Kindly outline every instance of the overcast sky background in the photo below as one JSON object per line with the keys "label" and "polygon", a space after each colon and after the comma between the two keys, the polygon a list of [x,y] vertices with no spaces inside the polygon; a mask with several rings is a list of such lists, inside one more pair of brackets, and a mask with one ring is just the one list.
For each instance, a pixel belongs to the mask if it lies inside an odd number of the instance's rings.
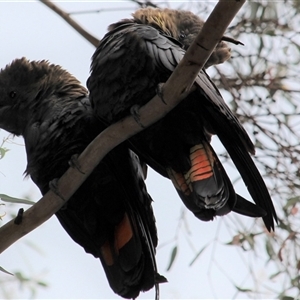
{"label": "overcast sky background", "polygon": [[[246,264],[252,261],[252,256],[242,256],[237,247],[221,246],[232,239],[233,231],[228,229],[236,218],[233,214],[208,223],[199,221],[185,209],[190,230],[189,238],[193,244],[192,248],[185,237],[186,231],[180,230],[178,255],[170,272],[166,271],[172,249],[176,242],[170,242],[165,247],[158,246],[157,261],[159,271],[168,278],[169,282],[160,286],[161,299],[187,298],[217,298],[221,299],[245,296],[236,294],[232,282],[245,288],[252,283]],[[73,298],[90,299],[94,298],[109,299],[119,298],[110,289],[100,263],[69,238],[54,216],[39,228],[14,244],[0,256],[0,265],[11,272],[19,270],[28,276],[41,279],[49,284],[48,288],[38,290],[37,299],[69,299]],[[31,60],[47,59],[51,62],[62,66],[77,77],[84,85],[89,74],[90,59],[95,48],[84,39],[59,17],[39,2],[0,2],[0,69],[14,59],[24,56]],[[147,181],[148,190],[155,202],[154,207],[157,223],[160,245],[172,240],[175,235],[182,208],[181,202],[170,182],[150,170]],[[22,138],[15,138],[3,146],[10,149],[5,158],[0,161],[0,193],[18,197],[28,196],[35,202],[42,196],[31,180],[22,176],[26,166],[25,150]],[[75,11],[108,8],[115,8],[114,12],[105,12],[94,14],[76,15],[75,19],[88,30],[100,39],[105,33],[108,25],[123,18],[129,17],[135,6],[125,1],[91,2],[76,2],[67,1],[58,4],[68,12]],[[263,264],[255,269],[258,280],[262,283],[267,280]],[[28,298],[28,290],[13,289],[11,293],[13,298]],[[196,253],[207,244],[211,244],[190,268],[189,266]],[[140,295],[140,299],[154,298],[154,290]],[[236,188],[242,195],[247,196],[245,188],[241,184]],[[30,242],[37,246],[41,252],[35,251],[26,244]],[[9,135],[6,131],[0,130],[0,141]],[[243,224],[250,227],[253,222],[242,217]],[[177,8],[181,2],[172,2],[172,7]],[[6,276],[9,281],[8,275],[0,274],[1,280]],[[0,207],[0,214],[6,208]],[[230,175],[234,177],[234,173],[230,170]],[[128,8],[128,10],[118,10],[121,8]],[[19,210],[16,205],[13,211]],[[225,63],[221,68],[227,68]],[[7,217],[3,221],[9,221]]]}

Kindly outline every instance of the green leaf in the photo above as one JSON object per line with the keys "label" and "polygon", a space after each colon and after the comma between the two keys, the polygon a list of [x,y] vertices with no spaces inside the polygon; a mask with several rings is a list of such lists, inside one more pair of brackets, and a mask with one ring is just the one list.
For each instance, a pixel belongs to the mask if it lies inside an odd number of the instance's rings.
{"label": "green leaf", "polygon": [[14,276],[14,275],[6,270],[0,266],[0,271],[10,275]]}
{"label": "green leaf", "polygon": [[36,283],[40,286],[44,287],[48,287],[48,284],[44,282],[40,281],[39,281]]}
{"label": "green leaf", "polygon": [[20,272],[15,272],[15,274],[16,278],[21,282],[19,283],[29,282],[30,280],[30,279],[26,277]]}
{"label": "green leaf", "polygon": [[268,238],[265,245],[266,251],[269,257],[269,261],[276,255],[274,250],[273,247],[273,246],[269,240]]}
{"label": "green leaf", "polygon": [[273,279],[277,277],[278,275],[282,274],[282,271],[279,271],[275,273],[270,276],[269,279]]}
{"label": "green leaf", "polygon": [[281,297],[280,300],[295,300],[295,298],[294,297],[286,296],[285,295]]}
{"label": "green leaf", "polygon": [[35,202],[25,199],[11,197],[5,194],[0,194],[0,198],[2,201],[12,203],[32,205],[36,203]]}
{"label": "green leaf", "polygon": [[178,248],[176,245],[172,250],[169,264],[167,268],[167,272],[168,271],[171,269],[171,265],[172,266],[177,254]]}
{"label": "green leaf", "polygon": [[291,232],[291,228],[289,223],[284,223],[283,220],[279,220],[278,224],[278,228],[280,228],[289,232]]}
{"label": "green leaf", "polygon": [[286,209],[290,207],[291,206],[295,205],[296,203],[300,203],[300,196],[295,196],[297,197],[293,197],[289,199],[288,199],[284,207],[284,209]]}
{"label": "green leaf", "polygon": [[254,291],[248,288],[242,288],[236,285],[235,284],[236,289],[240,292],[245,292],[243,293],[252,292]]}
{"label": "green leaf", "polygon": [[275,30],[273,29],[267,29],[269,30],[265,30],[264,33],[266,35],[272,36],[276,36]]}
{"label": "green leaf", "polygon": [[190,262],[189,266],[193,266],[192,265],[198,258],[206,248],[207,248],[208,244],[206,245],[202,248],[200,250],[196,255],[192,261]]}
{"label": "green leaf", "polygon": [[10,151],[8,150],[10,149],[0,147],[0,159],[1,159],[5,156],[6,152]]}

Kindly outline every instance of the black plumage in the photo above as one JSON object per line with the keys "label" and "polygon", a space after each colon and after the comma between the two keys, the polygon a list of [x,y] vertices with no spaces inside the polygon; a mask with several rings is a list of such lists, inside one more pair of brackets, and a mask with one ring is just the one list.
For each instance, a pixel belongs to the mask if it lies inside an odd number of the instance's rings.
{"label": "black plumage", "polygon": [[[226,104],[218,90],[203,69],[195,80],[196,90],[192,93],[163,119],[130,139],[131,147],[152,167],[161,174],[170,178],[186,206],[199,218],[206,221],[211,220],[217,215],[224,215],[232,210],[253,217],[262,216],[268,230],[274,229],[274,222],[277,218],[269,193],[261,176],[250,156],[255,152],[254,147],[245,130]],[[87,83],[90,94],[91,103],[99,118],[108,124],[112,123],[131,113],[133,108],[144,105],[156,94],[158,84],[166,81],[203,25],[203,21],[190,12],[167,9],[144,8],[135,12],[132,19],[125,19],[109,26],[109,31],[101,41],[92,58],[91,73]],[[224,145],[241,175],[256,205],[237,195],[222,165],[210,144],[211,134],[216,134]],[[224,41],[220,41],[205,67],[226,61],[230,56],[230,50]]]}
{"label": "black plumage", "polygon": [[[154,215],[152,209],[152,200],[146,189],[142,167],[137,156],[124,145],[120,145],[107,155],[62,209],[55,214],[73,240],[82,246],[85,250],[101,260],[110,285],[114,292],[126,298],[136,298],[141,291],[148,290],[164,280],[157,272],[155,258],[155,249],[157,245],[157,235]],[[16,135],[24,136],[28,163],[26,171],[44,195],[49,189],[49,182],[61,176],[69,167],[68,162],[72,155],[81,153],[85,148],[105,127],[93,114],[86,89],[82,86],[78,80],[59,66],[44,61],[34,62],[22,58],[14,61],[0,72],[0,127]]]}

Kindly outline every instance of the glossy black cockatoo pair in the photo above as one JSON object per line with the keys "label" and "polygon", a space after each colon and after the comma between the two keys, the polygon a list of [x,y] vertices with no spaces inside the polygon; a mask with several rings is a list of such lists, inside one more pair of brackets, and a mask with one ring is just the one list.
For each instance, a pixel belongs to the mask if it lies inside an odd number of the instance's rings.
{"label": "glossy black cockatoo pair", "polygon": [[[243,127],[226,104],[218,90],[203,69],[195,80],[196,89],[164,118],[130,139],[130,147],[148,164],[162,175],[170,178],[184,203],[199,219],[206,221],[211,220],[218,215],[224,215],[232,211],[253,217],[262,217],[268,230],[274,229],[274,220],[278,219],[266,186],[250,155],[255,153],[254,146]],[[100,43],[92,58],[91,71],[87,84],[93,109],[102,121],[109,125],[132,113],[138,118],[136,107],[144,105],[157,94],[159,84],[165,83],[203,26],[203,21],[191,12],[168,9],[143,8],[135,12],[131,19],[125,19],[109,26],[109,30]],[[216,134],[228,152],[247,187],[256,205],[236,194],[232,184],[210,143],[211,137]],[[230,57],[230,50],[224,41],[220,41],[205,67],[223,62]]]}
{"label": "glossy black cockatoo pair", "polygon": [[[156,94],[158,84],[166,81],[203,25],[202,21],[190,12],[146,8],[138,10],[131,19],[123,20],[110,26],[108,34],[102,40],[93,57],[91,76],[88,81],[93,107],[92,111],[86,90],[75,78],[58,66],[52,65],[45,61],[30,62],[25,59],[16,60],[0,72],[0,127],[16,135],[22,135],[25,141],[28,163],[26,171],[44,194],[49,190],[49,182],[65,173],[72,155],[81,153],[88,143],[108,125],[117,121],[130,113],[132,107],[145,104]],[[177,107],[162,120],[129,140],[129,145],[147,163],[162,175],[170,178],[186,206],[201,220],[211,220],[217,215],[223,215],[232,210],[253,217],[262,216],[268,229],[273,229],[276,214],[266,187],[249,154],[254,152],[254,147],[247,134],[225,103],[217,89],[205,72],[201,70],[195,83],[197,89]],[[146,190],[140,159],[124,144],[110,152],[68,202],[56,215],[68,234],[89,253],[100,258],[110,285],[114,292],[125,298],[134,298],[144,291],[166,280],[156,272],[155,249],[157,242],[155,221],[151,205],[152,201]],[[239,171],[257,205],[252,204],[235,193],[232,184],[210,144],[211,134],[217,134]],[[230,50],[224,42],[220,42],[205,67],[225,61],[230,55]]]}
{"label": "glossy black cockatoo pair", "polygon": [[[72,197],[56,214],[61,224],[75,242],[79,244],[89,253],[100,259],[110,285],[114,292],[125,298],[136,298],[141,291],[148,290],[166,279],[157,273],[155,257],[155,249],[157,245],[157,234],[155,220],[152,209],[152,200],[147,192],[144,180],[144,172],[138,157],[124,145],[119,145],[106,156]],[[14,61],[0,72],[0,127],[15,135],[24,137],[28,163],[26,171],[44,195],[49,189],[49,183],[62,175],[67,169],[72,156],[81,153],[86,147],[106,126],[95,117],[91,109],[87,91],[78,80],[59,66],[51,64],[46,61],[32,61],[22,58]]]}

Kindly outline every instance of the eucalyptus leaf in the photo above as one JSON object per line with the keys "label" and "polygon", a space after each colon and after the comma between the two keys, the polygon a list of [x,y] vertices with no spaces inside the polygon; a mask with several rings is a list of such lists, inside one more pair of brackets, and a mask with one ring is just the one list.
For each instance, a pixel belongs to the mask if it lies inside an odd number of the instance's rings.
{"label": "eucalyptus leaf", "polygon": [[5,194],[0,194],[0,199],[4,202],[6,202],[18,204],[23,204],[32,205],[36,203],[30,200],[19,198],[12,197]]}
{"label": "eucalyptus leaf", "polygon": [[172,250],[169,264],[167,268],[167,270],[168,272],[171,268],[173,264],[177,254],[178,248],[176,245]]}
{"label": "eucalyptus leaf", "polygon": [[15,275],[11,273],[6,270],[0,266],[0,271],[13,276]]}

